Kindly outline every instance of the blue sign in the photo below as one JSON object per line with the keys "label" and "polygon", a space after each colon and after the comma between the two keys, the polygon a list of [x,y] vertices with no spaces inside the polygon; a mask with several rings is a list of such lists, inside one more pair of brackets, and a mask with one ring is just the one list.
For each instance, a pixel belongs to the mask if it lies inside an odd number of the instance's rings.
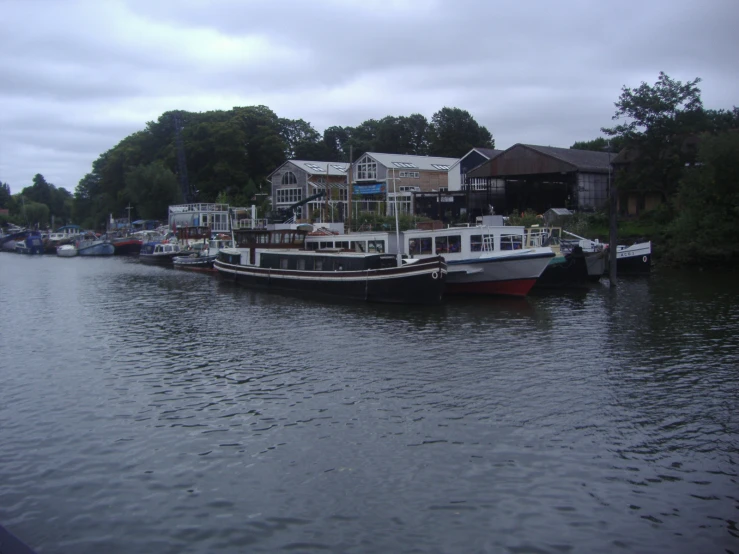
{"label": "blue sign", "polygon": [[384,194],[385,190],[385,183],[378,183],[370,185],[353,185],[353,194],[360,195],[380,194]]}

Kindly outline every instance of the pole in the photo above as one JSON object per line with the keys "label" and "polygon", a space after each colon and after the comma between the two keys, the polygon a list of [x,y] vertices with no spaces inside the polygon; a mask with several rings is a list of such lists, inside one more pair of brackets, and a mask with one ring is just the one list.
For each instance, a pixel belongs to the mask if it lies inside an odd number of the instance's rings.
{"label": "pole", "polygon": [[609,142],[609,157],[608,178],[609,200],[609,262],[609,282],[611,287],[615,287],[617,283],[617,202],[616,188],[612,182],[611,175],[611,163],[610,141]]}
{"label": "pole", "polygon": [[344,231],[347,233],[351,233],[351,224],[352,214],[351,212],[352,202],[353,160],[353,146],[350,146],[349,160],[348,175],[347,180],[348,184],[347,195],[347,212],[348,216],[347,221],[347,225],[348,229]]}
{"label": "pole", "polygon": [[399,268],[402,264],[402,243],[399,231],[399,218],[397,198],[397,193],[395,179],[395,170],[396,169],[392,168],[392,176],[394,196],[394,205],[396,228],[396,239],[398,244],[396,257],[397,261],[397,265]]}

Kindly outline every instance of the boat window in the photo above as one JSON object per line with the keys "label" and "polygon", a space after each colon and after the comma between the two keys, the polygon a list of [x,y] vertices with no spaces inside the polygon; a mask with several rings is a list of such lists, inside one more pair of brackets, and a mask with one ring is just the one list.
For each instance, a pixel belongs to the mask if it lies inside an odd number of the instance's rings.
{"label": "boat window", "polygon": [[321,249],[333,248],[333,242],[325,241],[323,241],[319,243]]}
{"label": "boat window", "polygon": [[347,241],[339,241],[335,242],[335,248],[348,249],[349,247],[349,242]]}
{"label": "boat window", "polygon": [[385,250],[384,245],[384,240],[369,240],[368,243],[368,251],[371,252],[384,253]]}
{"label": "boat window", "polygon": [[473,252],[480,252],[482,249],[482,235],[470,235],[470,250]]}
{"label": "boat window", "polygon": [[314,269],[317,271],[321,271],[323,268],[323,261],[321,260],[315,260],[315,264]]}
{"label": "boat window", "polygon": [[433,240],[432,237],[420,237],[418,240],[420,253],[421,255],[426,254],[432,254],[432,244]]}
{"label": "boat window", "polygon": [[288,259],[286,258],[281,258],[280,261],[280,269],[288,269]]}
{"label": "boat window", "polygon": [[306,245],[306,249],[311,250],[317,250],[319,247],[319,243],[313,242],[307,242]]}
{"label": "boat window", "polygon": [[454,253],[461,252],[461,235],[448,236],[448,245],[450,253]]}
{"label": "boat window", "polygon": [[300,270],[305,270],[306,263],[304,259],[298,259],[297,262],[297,269]]}
{"label": "boat window", "polygon": [[435,237],[435,250],[436,254],[448,253],[449,250],[448,245],[448,237],[444,236],[440,237]]}
{"label": "boat window", "polygon": [[523,241],[521,235],[502,234],[500,238],[500,246],[501,250],[517,250],[522,249],[523,245]]}
{"label": "boat window", "polygon": [[356,252],[366,252],[366,241],[351,241],[351,250],[353,250]]}

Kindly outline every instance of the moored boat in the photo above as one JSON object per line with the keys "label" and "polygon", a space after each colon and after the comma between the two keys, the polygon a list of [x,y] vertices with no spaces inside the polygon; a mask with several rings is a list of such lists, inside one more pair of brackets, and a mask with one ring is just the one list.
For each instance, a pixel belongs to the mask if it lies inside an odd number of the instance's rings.
{"label": "moored boat", "polygon": [[89,239],[83,239],[76,241],[75,245],[78,256],[110,256],[114,254],[115,250],[113,243],[106,239],[96,238],[91,238]]}
{"label": "moored boat", "polygon": [[40,231],[29,231],[26,237],[16,242],[15,246],[15,250],[17,253],[34,255],[39,254],[43,254],[45,250],[42,235]]}
{"label": "moored boat", "polygon": [[56,252],[57,256],[62,257],[73,257],[78,255],[77,249],[74,244],[70,243],[66,243],[56,247]]}
{"label": "moored boat", "polygon": [[549,227],[533,226],[526,229],[526,246],[549,246],[555,253],[555,257],[551,259],[533,287],[534,290],[580,288],[587,287],[589,282],[588,267],[586,257],[581,247],[577,246],[565,249],[562,248],[562,229],[557,227]]}
{"label": "moored boat", "polygon": [[396,255],[328,250],[307,251],[303,248],[306,231],[295,229],[235,232],[237,247],[221,249],[213,266],[221,276],[249,287],[294,291],[371,302],[421,304],[437,304],[442,300],[447,273],[446,263],[440,255],[424,259],[404,260],[399,266]]}
{"label": "moored boat", "polygon": [[218,252],[222,249],[232,247],[233,243],[227,235],[220,235],[210,238],[207,243],[202,243],[190,247],[196,251],[188,255],[177,256],[173,258],[173,266],[177,269],[183,269],[197,271],[216,272],[214,265]]}
{"label": "moored boat", "polygon": [[138,256],[139,261],[146,264],[153,265],[172,266],[172,261],[174,257],[182,255],[182,251],[178,243],[152,242],[145,242],[142,246]]}

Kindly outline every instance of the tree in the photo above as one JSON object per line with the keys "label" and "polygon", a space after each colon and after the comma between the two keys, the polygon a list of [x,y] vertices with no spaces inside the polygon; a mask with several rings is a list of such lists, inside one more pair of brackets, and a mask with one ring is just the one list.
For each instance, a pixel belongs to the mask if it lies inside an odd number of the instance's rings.
{"label": "tree", "polygon": [[739,216],[739,132],[725,132],[717,135],[705,134],[701,136],[696,164],[686,169],[685,176],[680,183],[679,190],[675,200],[677,216],[670,225],[667,258],[676,263],[735,263],[739,258],[739,244],[728,241],[717,241],[716,236],[731,236]]}
{"label": "tree", "polygon": [[430,126],[429,153],[434,156],[455,157],[460,157],[475,147],[494,148],[494,141],[490,132],[484,127],[479,125],[467,111],[456,108],[445,107],[433,115]]}
{"label": "tree", "polygon": [[577,141],[569,148],[572,149],[605,152],[618,152],[622,149],[624,141],[622,137],[613,137],[612,139],[608,139],[601,137],[588,141]]}
{"label": "tree", "polygon": [[126,177],[126,185],[127,193],[137,207],[137,211],[140,217],[147,219],[161,219],[166,216],[169,205],[182,203],[182,195],[176,175],[161,161],[157,161],[150,164],[139,166],[129,171]]}
{"label": "tree", "polygon": [[607,135],[623,141],[623,146],[631,152],[632,163],[627,173],[619,177],[619,187],[661,191],[665,199],[675,193],[685,165],[694,160],[695,152],[686,147],[686,141],[705,128],[706,118],[700,97],[699,77],[684,84],[669,77],[664,72],[660,72],[657,82],[651,86],[643,82],[635,89],[624,86],[619,99],[615,104],[617,110],[612,119],[626,121],[613,127],[600,129]]}
{"label": "tree", "polygon": [[4,183],[0,183],[0,208],[4,208],[9,209],[12,196],[9,185],[3,182]]}

